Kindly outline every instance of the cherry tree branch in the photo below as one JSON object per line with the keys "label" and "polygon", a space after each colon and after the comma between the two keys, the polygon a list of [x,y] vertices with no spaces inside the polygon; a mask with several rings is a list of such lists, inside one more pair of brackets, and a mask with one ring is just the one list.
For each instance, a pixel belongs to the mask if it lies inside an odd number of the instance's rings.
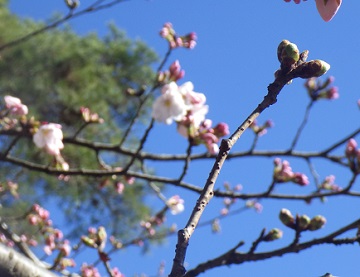
{"label": "cherry tree branch", "polygon": [[200,264],[196,267],[186,272],[183,276],[186,277],[192,277],[197,276],[201,273],[213,268],[223,266],[225,265],[240,264],[251,261],[257,261],[264,260],[275,257],[279,257],[291,253],[298,253],[305,250],[317,245],[323,244],[342,245],[349,244],[360,243],[360,236],[356,235],[355,237],[342,239],[335,239],[345,233],[351,230],[359,228],[360,224],[360,219],[359,219],[323,237],[311,240],[301,243],[294,244],[292,243],[288,246],[271,251],[267,252],[261,252],[255,253],[251,251],[245,253],[241,253],[236,251],[237,248],[234,248],[220,256],[214,259],[208,261],[204,263]]}
{"label": "cherry tree branch", "polygon": [[307,105],[304,117],[302,122],[301,123],[300,127],[299,127],[295,136],[292,142],[290,147],[290,151],[292,151],[295,147],[305,126],[308,121],[310,113],[310,111],[313,105],[314,101],[312,99],[311,102]]}
{"label": "cherry tree branch", "polygon": [[277,102],[277,96],[285,85],[293,79],[298,77],[303,78],[309,78],[317,75],[319,71],[323,66],[321,61],[315,61],[306,63],[305,60],[306,60],[308,51],[306,51],[301,54],[299,62],[295,65],[294,63],[290,66],[281,60],[281,69],[277,71],[275,81],[268,86],[268,92],[264,99],[230,137],[231,138],[222,140],[219,152],[217,156],[208,178],[185,227],[178,231],[178,239],[175,251],[175,256],[173,260],[173,265],[169,277],[178,277],[183,276],[186,272],[184,265],[187,249],[191,237],[195,230],[204,210],[214,195],[214,187],[223,165],[228,156],[230,150],[244,132],[265,109]]}
{"label": "cherry tree branch", "polygon": [[228,139],[222,140],[219,152],[200,196],[199,197],[186,225],[183,229],[178,231],[178,242],[176,246],[175,255],[172,270],[168,277],[174,277],[183,276],[186,271],[184,265],[186,255],[186,251],[191,237],[196,228],[202,214],[214,194],[214,188],[217,178],[224,163],[228,156],[230,150],[244,132],[264,110],[277,101],[277,96],[285,85],[295,77],[290,74],[283,75],[279,75],[272,84],[268,85],[268,92],[261,103],[256,108]]}

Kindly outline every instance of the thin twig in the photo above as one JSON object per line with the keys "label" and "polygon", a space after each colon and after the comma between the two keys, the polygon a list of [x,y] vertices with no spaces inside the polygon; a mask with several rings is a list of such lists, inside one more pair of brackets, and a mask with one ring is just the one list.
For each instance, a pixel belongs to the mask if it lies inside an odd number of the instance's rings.
{"label": "thin twig", "polygon": [[[159,86],[158,81],[156,76],[153,82],[152,88],[150,90],[141,100],[136,112],[131,121],[129,125],[125,131],[124,135],[121,140],[118,147],[121,148],[128,137],[133,127],[138,120],[139,118],[140,113],[142,110],[144,106],[153,94],[154,92]],[[158,67],[156,72],[158,72],[162,70],[165,64],[168,60],[173,49],[169,47],[163,59],[160,63]]]}
{"label": "thin twig", "polygon": [[178,179],[178,182],[181,183],[186,174],[190,164],[191,159],[190,156],[191,158],[192,143],[190,139],[188,145],[186,152],[188,158],[185,161],[182,172]]}
{"label": "thin twig", "polygon": [[293,140],[290,147],[290,151],[292,151],[295,147],[299,139],[302,132],[306,125],[309,118],[311,108],[312,108],[314,102],[312,99],[308,105],[307,105],[303,120],[299,127]]}

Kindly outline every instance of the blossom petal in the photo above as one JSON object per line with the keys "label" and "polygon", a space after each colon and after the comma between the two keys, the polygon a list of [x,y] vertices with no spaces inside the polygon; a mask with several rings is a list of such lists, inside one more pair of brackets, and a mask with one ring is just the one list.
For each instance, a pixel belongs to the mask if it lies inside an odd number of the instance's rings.
{"label": "blossom petal", "polygon": [[334,17],[338,10],[342,2],[342,0],[315,0],[318,11],[323,20],[327,22],[331,20]]}

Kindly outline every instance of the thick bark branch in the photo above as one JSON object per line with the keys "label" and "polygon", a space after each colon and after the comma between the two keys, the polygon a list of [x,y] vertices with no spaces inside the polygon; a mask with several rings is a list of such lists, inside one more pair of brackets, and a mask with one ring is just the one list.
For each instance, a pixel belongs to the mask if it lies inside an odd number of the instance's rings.
{"label": "thick bark branch", "polygon": [[17,252],[13,249],[6,246],[0,243],[0,276],[3,277],[55,277],[59,276],[48,270],[44,268],[37,266],[33,262],[23,255]]}

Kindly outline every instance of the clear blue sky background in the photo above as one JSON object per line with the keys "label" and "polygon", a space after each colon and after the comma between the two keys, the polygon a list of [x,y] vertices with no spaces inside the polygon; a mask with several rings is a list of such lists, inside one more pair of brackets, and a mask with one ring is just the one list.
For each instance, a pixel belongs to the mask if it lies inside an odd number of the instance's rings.
{"label": "clear blue sky background", "polygon": [[[339,87],[340,99],[333,101],[321,101],[315,105],[311,113],[311,118],[297,146],[297,150],[312,151],[326,148],[352,131],[359,127],[359,110],[355,102],[360,98],[358,81],[360,77],[360,38],[358,34],[360,26],[360,1],[345,1],[336,17],[329,23],[323,22],[316,10],[315,1],[310,0],[299,5],[278,0],[219,1],[163,0],[129,1],[108,9],[70,21],[76,32],[82,35],[92,32],[105,35],[107,23],[112,22],[124,29],[131,38],[144,40],[161,55],[165,54],[168,45],[157,35],[164,22],[171,21],[179,34],[194,31],[198,34],[198,45],[191,51],[182,49],[175,51],[170,58],[170,63],[178,58],[186,73],[184,81],[193,81],[195,90],[206,94],[210,110],[208,117],[215,122],[227,122],[232,132],[256,106],[266,93],[267,85],[273,81],[273,73],[279,68],[275,50],[282,39],[287,39],[297,44],[300,50],[310,50],[309,59],[323,59],[332,66],[327,76],[335,75],[335,85]],[[359,217],[359,200],[342,197],[340,199],[330,198],[325,204],[315,201],[310,205],[301,202],[283,201],[263,201],[264,209],[260,215],[251,210],[221,222],[222,232],[216,235],[211,234],[210,228],[202,228],[197,230],[191,240],[186,261],[189,268],[223,253],[241,240],[247,241],[242,250],[246,250],[264,227],[268,229],[275,227],[283,229],[285,238],[276,242],[260,245],[259,250],[265,251],[284,246],[293,239],[292,232],[281,225],[277,215],[281,208],[288,208],[294,213],[307,213],[310,217],[322,213],[328,220],[325,229],[303,235],[306,240],[329,233],[342,224],[347,224]],[[256,263],[220,268],[207,272],[202,276],[245,276],[316,277],[328,272],[341,277],[360,277],[358,264],[360,253],[358,246],[322,246],[297,254],[293,254]],[[296,80],[282,91],[276,104],[260,116],[259,123],[271,118],[276,126],[261,138],[257,149],[288,149],[300,123],[309,99],[303,86],[304,80]],[[221,188],[223,182],[228,181],[234,185],[241,183],[244,187],[244,192],[262,192],[271,182],[273,158],[233,160],[226,164],[218,180],[217,188]],[[128,276],[143,272],[151,275],[155,273],[160,261],[166,261],[166,273],[170,270],[176,241],[171,237],[166,244],[141,257],[139,249],[131,248],[113,257],[112,263]],[[159,153],[183,153],[186,148],[186,141],[176,134],[175,126],[157,125],[146,146],[147,150]],[[20,16],[47,20],[54,11],[67,12],[63,1],[45,1],[37,0],[27,1],[11,0],[11,10]],[[331,174],[336,175],[336,183],[345,187],[351,176],[350,171],[315,159],[314,164],[321,180]],[[181,216],[168,216],[168,223],[177,222],[179,227],[183,227],[197,198],[195,193],[184,193],[176,188],[170,186],[167,195],[179,194],[186,200],[186,210]],[[199,186],[204,184],[212,162],[194,162],[185,180]],[[171,177],[178,176],[183,164],[169,165],[156,163],[158,173]],[[300,188],[290,183],[277,188],[277,192],[300,194],[314,190],[313,181],[307,188]],[[221,208],[222,199],[213,199],[206,210],[203,220],[217,216]],[[234,151],[247,150],[254,136],[248,131],[236,145]],[[311,175],[304,161],[290,159],[293,169]],[[85,8],[90,1],[83,0],[79,9]],[[241,207],[244,203],[240,202],[232,208]],[[197,151],[203,152],[201,145]],[[359,191],[359,183],[354,187]]]}

